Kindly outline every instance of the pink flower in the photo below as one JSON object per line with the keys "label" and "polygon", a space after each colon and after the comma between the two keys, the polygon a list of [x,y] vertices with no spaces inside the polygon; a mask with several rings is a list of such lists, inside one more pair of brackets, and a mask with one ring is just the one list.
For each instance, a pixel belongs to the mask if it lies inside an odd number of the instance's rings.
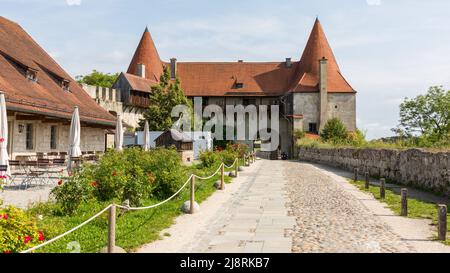
{"label": "pink flower", "polygon": [[3,216],[4,219],[7,220],[8,220],[9,217],[7,213],[4,213]]}
{"label": "pink flower", "polygon": [[31,237],[27,235],[27,236],[24,237],[24,243],[26,244],[30,242],[31,241]]}
{"label": "pink flower", "polygon": [[8,177],[6,175],[2,175],[1,174],[0,179],[6,179]]}
{"label": "pink flower", "polygon": [[4,142],[5,140],[5,138],[0,138],[0,142]]}
{"label": "pink flower", "polygon": [[58,185],[62,185],[63,184],[63,180],[59,180],[61,181],[58,181]]}
{"label": "pink flower", "polygon": [[9,250],[4,250],[3,253],[6,254],[10,254],[13,252]]}

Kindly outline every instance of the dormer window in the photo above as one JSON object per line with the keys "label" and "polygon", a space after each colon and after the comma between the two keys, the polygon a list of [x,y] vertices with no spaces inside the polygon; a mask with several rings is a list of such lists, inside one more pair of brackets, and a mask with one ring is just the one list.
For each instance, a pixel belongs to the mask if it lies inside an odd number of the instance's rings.
{"label": "dormer window", "polygon": [[62,90],[69,91],[70,91],[70,81],[68,80],[63,79],[61,82],[61,87],[64,89]]}
{"label": "dormer window", "polygon": [[244,88],[244,83],[240,82],[236,82],[235,84],[235,88],[237,89],[241,89]]}
{"label": "dormer window", "polygon": [[36,70],[29,68],[26,71],[26,78],[31,81],[33,82],[37,82],[37,70]]}

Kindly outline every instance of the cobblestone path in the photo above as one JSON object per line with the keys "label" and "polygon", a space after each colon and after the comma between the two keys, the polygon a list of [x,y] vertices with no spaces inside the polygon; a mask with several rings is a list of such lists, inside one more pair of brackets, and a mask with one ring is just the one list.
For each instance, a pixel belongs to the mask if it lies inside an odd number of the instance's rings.
{"label": "cobblestone path", "polygon": [[339,184],[321,171],[306,163],[292,162],[286,162],[284,166],[284,176],[288,181],[288,190],[291,201],[289,205],[291,213],[295,216],[297,224],[290,234],[293,240],[293,252],[337,252],[341,253],[350,252],[415,252],[414,248],[391,231],[389,227],[367,210],[362,203],[349,193]]}

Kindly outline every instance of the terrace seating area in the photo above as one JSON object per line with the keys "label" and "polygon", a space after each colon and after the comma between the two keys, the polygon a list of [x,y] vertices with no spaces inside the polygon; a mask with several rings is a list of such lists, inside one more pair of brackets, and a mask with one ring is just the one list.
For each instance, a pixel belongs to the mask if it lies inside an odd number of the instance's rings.
{"label": "terrace seating area", "polygon": [[[68,168],[69,159],[67,152],[53,152],[49,153],[37,153],[33,156],[19,157],[15,160],[9,160],[10,175],[1,178],[8,179],[8,184],[7,188],[14,189],[25,190],[30,187],[41,186],[50,186],[55,185],[60,180],[68,176],[67,166]],[[76,168],[85,162],[94,163],[102,156],[103,152],[88,151],[86,152],[82,152],[82,156],[69,158],[73,162],[73,168]],[[5,165],[0,165],[0,171],[6,172],[8,167]]]}

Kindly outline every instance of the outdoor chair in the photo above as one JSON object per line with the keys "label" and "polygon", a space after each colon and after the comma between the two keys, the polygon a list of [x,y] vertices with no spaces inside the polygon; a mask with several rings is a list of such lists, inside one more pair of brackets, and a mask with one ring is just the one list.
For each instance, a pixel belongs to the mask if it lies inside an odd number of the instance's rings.
{"label": "outdoor chair", "polygon": [[23,187],[24,185],[26,190],[28,187],[29,178],[27,176],[27,172],[25,168],[21,162],[17,160],[9,160],[10,172],[10,181],[9,185],[14,186],[18,184],[16,180],[21,179],[21,184],[20,182],[19,188]]}
{"label": "outdoor chair", "polygon": [[48,158],[53,158],[51,159],[58,157],[58,152],[49,152],[47,155]]}
{"label": "outdoor chair", "polygon": [[45,176],[47,180],[47,182],[51,182],[51,179],[54,178],[58,178],[53,176],[54,175],[60,173],[60,171],[55,169],[55,167],[50,159],[38,159],[37,163],[37,167],[38,171],[42,171],[43,172],[43,176]]}
{"label": "outdoor chair", "polygon": [[66,158],[68,154],[67,152],[59,152],[59,157],[63,159],[67,159]]}
{"label": "outdoor chair", "polygon": [[53,166],[61,167],[64,166],[64,168],[66,164],[66,160],[61,158],[56,158],[52,160],[53,164]]}
{"label": "outdoor chair", "polygon": [[71,157],[70,159],[72,163],[72,169],[76,169],[80,167],[83,161],[83,158],[81,157]]}
{"label": "outdoor chair", "polygon": [[56,158],[52,160],[53,164],[53,170],[54,168],[53,174],[58,174],[58,176],[60,179],[62,175],[66,172],[67,168],[66,159]]}
{"label": "outdoor chair", "polygon": [[41,185],[42,185],[46,182],[45,175],[45,171],[39,169],[38,161],[24,161],[23,164],[28,180],[28,184],[32,184],[32,181],[36,181],[36,184]]}
{"label": "outdoor chair", "polygon": [[43,159],[45,155],[45,154],[41,152],[37,152],[36,155],[36,157],[39,161],[39,159]]}

